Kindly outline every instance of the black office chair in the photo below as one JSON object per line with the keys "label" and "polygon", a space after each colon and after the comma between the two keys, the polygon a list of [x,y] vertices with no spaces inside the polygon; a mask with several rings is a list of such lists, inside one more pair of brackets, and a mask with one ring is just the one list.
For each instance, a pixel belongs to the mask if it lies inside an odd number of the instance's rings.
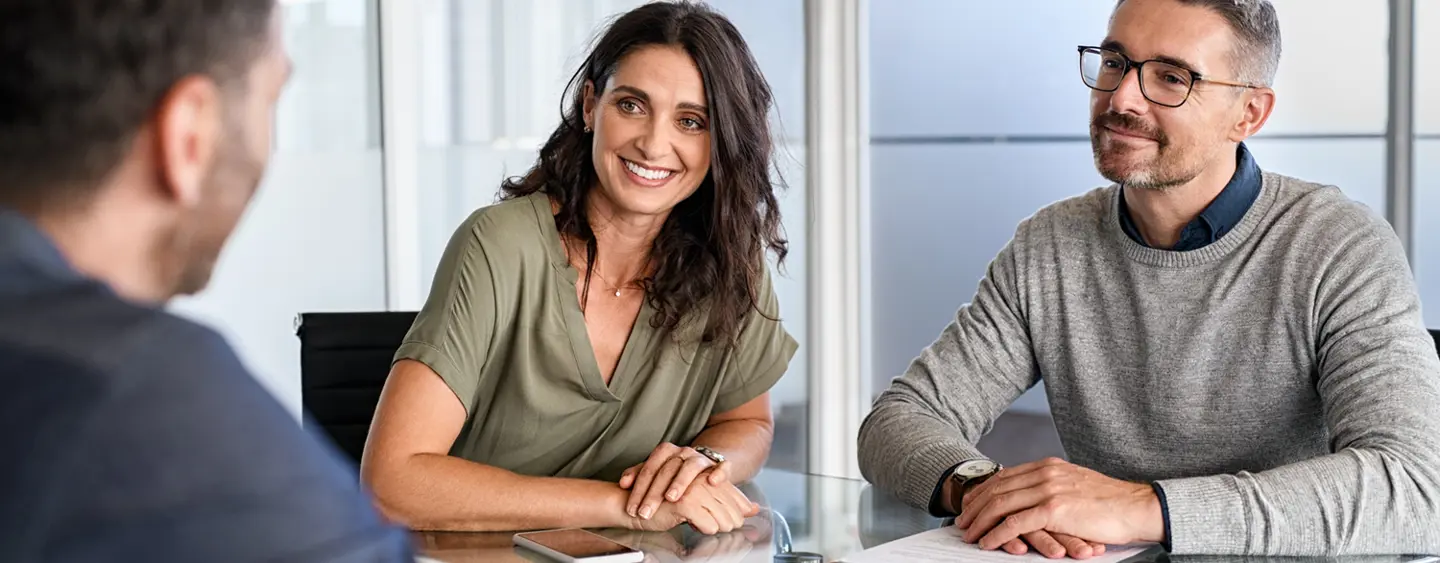
{"label": "black office chair", "polygon": [[362,454],[369,428],[395,352],[415,319],[416,312],[358,312],[354,313],[301,313],[296,320],[296,332],[301,344],[302,403],[311,421],[319,426],[338,448],[358,463]]}
{"label": "black office chair", "polygon": [[1437,349],[1437,353],[1440,353],[1440,330],[1434,329],[1430,329],[1429,332],[1436,344]]}

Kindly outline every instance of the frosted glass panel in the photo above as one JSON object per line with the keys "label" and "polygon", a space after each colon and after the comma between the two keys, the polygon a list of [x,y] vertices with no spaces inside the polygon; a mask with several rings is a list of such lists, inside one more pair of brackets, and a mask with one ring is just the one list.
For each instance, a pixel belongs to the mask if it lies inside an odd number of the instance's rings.
{"label": "frosted glass panel", "polygon": [[225,335],[250,370],[292,413],[299,414],[301,406],[299,348],[293,325],[297,313],[309,311],[372,311],[385,309],[385,276],[382,162],[373,117],[379,114],[375,66],[373,4],[367,0],[331,0],[292,5],[285,7],[285,29],[296,70],[277,110],[276,145],[264,183],[221,257],[210,287],[197,297],[178,300],[172,310],[208,324]]}
{"label": "frosted glass panel", "polygon": [[639,0],[421,0],[421,74],[423,83],[422,136],[432,146],[457,143],[492,143],[498,148],[536,149],[558,121],[562,91],[607,17],[645,3]]}
{"label": "frosted glass panel", "polygon": [[1088,90],[1079,79],[1077,45],[1095,43],[1103,39],[1112,4],[1107,1],[1010,0],[1005,2],[965,0],[889,0],[872,4],[870,12],[872,134],[878,137],[909,136],[1014,135],[1085,135],[1088,121]]}
{"label": "frosted glass panel", "polygon": [[1417,4],[1416,39],[1416,68],[1417,89],[1415,94],[1418,132],[1423,136],[1415,145],[1415,176],[1413,210],[1414,244],[1412,251],[1412,262],[1417,274],[1427,327],[1440,329],[1440,0],[1419,0]]}
{"label": "frosted glass panel", "polygon": [[1420,140],[1416,146],[1416,177],[1414,207],[1414,242],[1412,259],[1420,289],[1420,293],[1425,314],[1426,326],[1440,330],[1440,139]]}
{"label": "frosted glass panel", "polygon": [[795,141],[783,147],[777,147],[777,166],[790,188],[779,195],[781,212],[790,251],[783,268],[777,270],[772,258],[773,285],[780,305],[781,318],[786,328],[800,344],[787,372],[771,390],[772,400],[788,428],[786,437],[780,434],[780,420],[777,420],[777,434],[769,465],[797,470],[807,469],[809,392],[808,363],[808,283],[807,204],[804,168],[806,153],[803,141]]}
{"label": "frosted glass panel", "polygon": [[294,75],[289,83],[277,109],[276,150],[282,152],[379,149],[378,55],[376,29],[369,20],[371,7],[370,0],[331,0],[286,5],[284,33],[286,43],[295,66]]}
{"label": "frosted glass panel", "polygon": [[1382,217],[1385,210],[1385,182],[1384,165],[1385,145],[1383,139],[1338,140],[1318,139],[1253,139],[1247,143],[1261,168],[1318,183],[1337,186],[1350,197],[1368,206]]}
{"label": "frosted glass panel", "polygon": [[1416,5],[1416,50],[1415,69],[1417,82],[1415,93],[1417,121],[1417,130],[1422,134],[1440,136],[1440,0],[1417,0]]}
{"label": "frosted glass panel", "polygon": [[[1089,91],[1078,79],[1076,45],[1097,43],[1104,38],[1113,1],[1057,2],[1050,0],[1015,0],[1008,2],[985,2],[974,0],[892,0],[871,9],[871,71],[873,134],[877,137],[949,136],[1086,135]],[[1383,133],[1385,128],[1388,25],[1388,3],[1384,0],[1276,0],[1285,50],[1277,78],[1278,106],[1264,134],[1334,133]]]}
{"label": "frosted glass panel", "polygon": [[[1094,169],[1089,143],[1065,143],[880,146],[872,147],[872,243],[874,391],[884,390],[890,379],[901,374],[924,347],[930,344],[952,318],[957,308],[972,299],[990,261],[1012,236],[1017,223],[1044,206],[1107,184]],[[1033,390],[1016,408],[1046,411],[1044,396]]]}
{"label": "frosted glass panel", "polygon": [[1276,82],[1277,106],[1263,133],[1371,133],[1383,135],[1386,129],[1387,111],[1389,2],[1385,0],[1273,0],[1281,23],[1283,53]]}

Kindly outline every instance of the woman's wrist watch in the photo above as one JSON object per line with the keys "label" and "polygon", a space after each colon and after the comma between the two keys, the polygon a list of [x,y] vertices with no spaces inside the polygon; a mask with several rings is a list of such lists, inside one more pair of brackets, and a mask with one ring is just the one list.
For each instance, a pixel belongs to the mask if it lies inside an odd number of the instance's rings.
{"label": "woman's wrist watch", "polygon": [[699,446],[692,448],[698,453],[709,459],[718,465],[725,463],[726,459],[722,454],[706,446]]}

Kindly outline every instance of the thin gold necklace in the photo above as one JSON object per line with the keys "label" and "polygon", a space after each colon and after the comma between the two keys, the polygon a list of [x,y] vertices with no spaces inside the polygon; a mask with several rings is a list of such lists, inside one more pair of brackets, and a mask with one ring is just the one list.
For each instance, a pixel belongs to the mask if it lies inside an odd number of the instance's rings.
{"label": "thin gold necklace", "polygon": [[[589,267],[590,274],[595,274],[596,278],[600,278],[600,280],[610,287],[609,291],[615,292],[615,297],[621,297],[621,292],[624,292],[626,287],[635,283],[634,278],[629,284],[621,285],[611,284],[610,280],[605,278],[605,274],[600,274],[600,269],[593,266]],[[566,243],[566,253],[569,253],[570,249],[569,243]]]}
{"label": "thin gold necklace", "polygon": [[[634,284],[635,280],[623,285],[613,284],[598,271],[598,268],[592,266],[589,269],[590,272],[601,279],[606,285],[610,287],[610,291],[614,291],[615,297],[621,297],[623,289],[630,287],[634,287],[637,289],[644,289]],[[568,254],[570,250],[570,245],[568,242],[565,244]]]}
{"label": "thin gold necklace", "polygon": [[592,268],[591,272],[597,276],[607,285],[613,290],[616,297],[620,297],[622,294],[622,290],[634,283],[633,281],[623,286],[617,285],[612,283],[601,274],[598,270],[598,268]]}

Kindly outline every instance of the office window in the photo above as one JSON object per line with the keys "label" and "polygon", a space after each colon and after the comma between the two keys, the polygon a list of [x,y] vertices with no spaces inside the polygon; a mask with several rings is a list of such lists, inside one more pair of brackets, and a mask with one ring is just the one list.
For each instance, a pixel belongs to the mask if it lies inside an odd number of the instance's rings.
{"label": "office window", "polygon": [[300,412],[299,344],[292,329],[296,313],[307,311],[372,311],[386,308],[382,168],[379,121],[377,29],[374,0],[288,1],[283,8],[284,34],[296,70],[277,107],[274,150],[264,182],[221,257],[210,287],[197,297],[177,300],[172,309],[216,328],[227,337],[251,372],[294,414]]}
{"label": "office window", "polygon": [[[951,320],[957,307],[971,299],[988,263],[1011,236],[1017,222],[1045,205],[1104,183],[1092,166],[1088,138],[1088,94],[1079,78],[1076,45],[1101,41],[1111,9],[1107,2],[1051,2],[1047,0],[1021,0],[1004,4],[966,0],[897,0],[871,12],[872,173],[871,186],[873,352],[872,391],[878,395]],[[1045,400],[1037,390],[1021,400],[1020,408],[1044,411]]]}
{"label": "office window", "polygon": [[[1348,195],[1380,214],[1385,213],[1385,137],[1387,116],[1388,76],[1389,1],[1383,0],[1273,0],[1281,23],[1284,50],[1276,80],[1277,106],[1264,130],[1249,144],[1262,168],[1312,181],[1339,186]],[[1347,31],[1341,35],[1333,32],[1341,27]]]}
{"label": "office window", "polygon": [[1414,244],[1412,248],[1412,260],[1416,271],[1427,327],[1440,329],[1440,0],[1417,0],[1416,5],[1416,83],[1415,99],[1417,119],[1417,135],[1414,156],[1416,164],[1413,208]]}
{"label": "office window", "polygon": [[[421,0],[421,112],[422,266],[425,290],[453,229],[477,208],[495,203],[502,179],[523,174],[533,165],[538,149],[560,121],[564,87],[606,25],[616,16],[645,2],[638,0]],[[788,371],[771,394],[777,417],[776,442],[770,465],[803,470],[806,462],[807,405],[805,255],[804,98],[804,29],[802,0],[715,0],[710,5],[728,16],[746,38],[775,93],[777,109],[772,115],[777,145],[777,167],[790,189],[781,195],[781,209],[791,250],[784,269],[773,277],[784,321],[801,346]]]}
{"label": "office window", "polygon": [[[1076,46],[1103,40],[1114,3],[1023,0],[1001,3],[972,0],[892,0],[871,12],[872,206],[873,393],[879,394],[951,320],[957,307],[971,300],[990,260],[1011,237],[1018,222],[1048,204],[1108,183],[1094,170],[1088,136],[1088,91],[1079,79]],[[1285,48],[1276,85],[1279,105],[1262,133],[1248,143],[1262,168],[1340,186],[1350,196],[1383,213],[1388,3],[1383,0],[1276,0]],[[1018,411],[1048,411],[1042,389],[1035,389],[1017,402]]]}

